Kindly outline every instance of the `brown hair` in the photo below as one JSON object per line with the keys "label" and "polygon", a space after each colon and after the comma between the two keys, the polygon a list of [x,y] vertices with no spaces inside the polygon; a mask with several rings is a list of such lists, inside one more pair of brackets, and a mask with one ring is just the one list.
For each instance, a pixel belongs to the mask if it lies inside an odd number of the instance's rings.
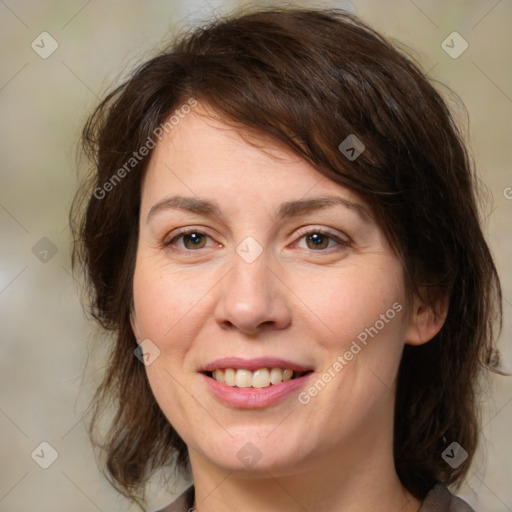
{"label": "brown hair", "polygon": [[[337,10],[275,9],[225,17],[183,35],[164,52],[143,64],[128,80],[107,96],[91,116],[82,134],[85,151],[94,163],[88,182],[76,198],[72,215],[75,232],[74,263],[85,270],[90,293],[92,315],[102,326],[116,335],[104,381],[96,393],[91,427],[93,431],[104,404],[114,401],[117,411],[105,441],[106,465],[113,484],[126,495],[135,500],[147,477],[156,469],[170,463],[187,468],[187,448],[160,410],[150,390],[144,367],[133,355],[136,341],[130,325],[133,274],[137,243],[141,185],[151,151],[103,193],[97,193],[133,156],[180,105],[191,97],[212,107],[222,118],[244,130],[264,134],[287,146],[332,180],[357,192],[371,207],[390,244],[402,262],[409,298],[425,289],[422,299],[431,307],[438,292],[450,294],[450,306],[444,326],[436,337],[420,347],[406,346],[400,366],[396,398],[394,453],[397,472],[404,486],[420,500],[435,482],[461,483],[477,446],[478,418],[475,398],[480,370],[495,367],[493,325],[501,326],[501,292],[498,276],[479,222],[476,198],[476,178],[460,134],[444,101],[411,59],[404,56],[375,31],[350,14]],[[457,441],[469,454],[468,461],[454,470],[440,456],[451,441]],[[366,147],[359,157],[351,161],[337,147],[348,135],[355,135]]]}

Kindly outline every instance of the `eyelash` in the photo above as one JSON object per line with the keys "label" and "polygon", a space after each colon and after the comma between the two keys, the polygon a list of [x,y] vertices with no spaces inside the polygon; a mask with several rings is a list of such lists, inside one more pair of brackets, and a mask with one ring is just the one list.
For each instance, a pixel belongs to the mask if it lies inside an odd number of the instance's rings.
{"label": "eyelash", "polygon": [[[310,229],[306,231],[300,231],[297,235],[298,241],[308,235],[315,234],[320,234],[338,243],[343,248],[351,247],[351,242],[348,240],[344,240],[324,229]],[[174,242],[183,237],[190,234],[198,234],[212,238],[211,236],[204,232],[197,229],[188,229],[176,233],[169,241],[164,241],[162,245],[167,248],[171,246]],[[179,248],[174,250],[176,250],[188,253],[199,252],[202,248],[194,250],[183,248]],[[324,253],[333,247],[316,250],[310,249],[311,252]]]}

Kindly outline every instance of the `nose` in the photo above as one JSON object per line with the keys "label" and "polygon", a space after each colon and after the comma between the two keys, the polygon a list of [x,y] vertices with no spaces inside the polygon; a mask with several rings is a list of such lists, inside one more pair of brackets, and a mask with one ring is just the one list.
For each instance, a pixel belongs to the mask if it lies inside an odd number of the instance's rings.
{"label": "nose", "polygon": [[277,276],[277,272],[270,268],[264,253],[251,263],[247,263],[235,253],[233,260],[233,268],[220,283],[219,296],[215,310],[215,317],[218,324],[224,329],[237,329],[248,335],[254,335],[262,330],[273,329],[285,329],[291,322],[291,310],[286,295],[288,290]]}

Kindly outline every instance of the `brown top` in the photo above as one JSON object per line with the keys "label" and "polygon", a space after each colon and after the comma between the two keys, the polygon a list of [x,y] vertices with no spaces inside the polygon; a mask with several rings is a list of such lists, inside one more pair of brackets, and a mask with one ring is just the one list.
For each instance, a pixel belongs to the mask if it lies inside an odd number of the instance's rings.
{"label": "brown top", "polygon": [[[450,493],[445,486],[441,484],[437,484],[428,494],[425,499],[418,512],[475,512],[467,503]],[[194,495],[194,487],[191,486],[179,496],[177,500],[158,512],[197,512],[193,509]]]}

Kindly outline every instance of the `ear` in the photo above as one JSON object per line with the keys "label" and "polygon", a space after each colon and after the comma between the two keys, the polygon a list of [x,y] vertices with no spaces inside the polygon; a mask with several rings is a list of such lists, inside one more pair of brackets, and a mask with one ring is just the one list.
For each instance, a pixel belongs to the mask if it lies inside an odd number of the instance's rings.
{"label": "ear", "polygon": [[135,312],[134,313],[133,308],[130,314],[130,321],[132,329],[137,340],[138,343],[140,339],[141,341],[140,329]]}
{"label": "ear", "polygon": [[449,305],[449,296],[447,292],[439,289],[435,290],[422,288],[424,289],[420,290],[422,296],[429,296],[431,304],[427,305],[419,296],[415,297],[411,310],[409,324],[405,334],[405,343],[411,345],[421,345],[431,340],[441,329],[447,317]]}

